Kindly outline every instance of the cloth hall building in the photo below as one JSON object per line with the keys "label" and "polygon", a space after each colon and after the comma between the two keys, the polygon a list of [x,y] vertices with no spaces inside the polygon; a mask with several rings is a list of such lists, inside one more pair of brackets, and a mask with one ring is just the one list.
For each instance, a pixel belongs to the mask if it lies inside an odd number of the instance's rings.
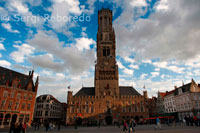
{"label": "cloth hall building", "polygon": [[72,91],[68,91],[68,96],[67,101],[68,105],[66,122],[68,125],[77,123],[80,124],[91,123],[96,121],[108,124],[108,125],[118,121],[132,119],[132,118],[137,121],[141,120],[149,115],[146,103],[147,103],[147,91],[144,91],[142,95],[135,90],[132,86],[119,86],[119,81],[118,66],[116,60],[116,48],[115,33],[114,29],[112,25],[112,11],[108,9],[103,9],[98,12],[98,20],[97,45],[97,60],[95,66],[95,72],[94,81],[95,87],[82,87],[74,96]]}

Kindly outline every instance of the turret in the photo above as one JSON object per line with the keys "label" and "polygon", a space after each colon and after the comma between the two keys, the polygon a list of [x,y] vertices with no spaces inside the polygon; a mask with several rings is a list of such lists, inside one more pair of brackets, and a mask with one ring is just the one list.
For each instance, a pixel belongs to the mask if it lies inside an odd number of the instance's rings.
{"label": "turret", "polygon": [[38,75],[35,83],[35,92],[37,92],[39,84],[39,77]]}

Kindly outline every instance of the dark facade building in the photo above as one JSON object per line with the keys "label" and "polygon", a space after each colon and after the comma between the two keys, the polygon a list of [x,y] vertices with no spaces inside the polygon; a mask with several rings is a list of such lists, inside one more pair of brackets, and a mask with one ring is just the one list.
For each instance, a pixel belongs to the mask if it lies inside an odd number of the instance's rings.
{"label": "dark facade building", "polygon": [[23,123],[25,122],[30,125],[32,121],[36,96],[39,83],[39,77],[37,77],[37,79],[35,83],[33,81],[33,77],[34,71],[30,71],[28,75],[23,74],[6,68],[0,67],[0,127],[7,127],[11,125],[11,123],[15,123],[15,122],[19,123]]}
{"label": "dark facade building", "polygon": [[82,87],[74,96],[71,91],[68,91],[68,97],[67,102],[68,106],[67,115],[67,121],[66,119],[67,124],[73,124],[76,122],[82,124],[90,122],[90,123],[96,120],[107,124],[111,124],[116,121],[119,121],[134,118],[138,121],[143,117],[148,117],[148,110],[146,106],[147,102],[147,93],[148,92],[144,91],[144,95],[142,95],[135,90],[132,86],[119,86],[119,82],[118,67],[116,60],[116,51],[115,32],[112,26],[112,11],[108,9],[103,9],[98,12],[98,21],[97,44],[97,61],[95,65],[95,77],[94,81],[95,87]]}

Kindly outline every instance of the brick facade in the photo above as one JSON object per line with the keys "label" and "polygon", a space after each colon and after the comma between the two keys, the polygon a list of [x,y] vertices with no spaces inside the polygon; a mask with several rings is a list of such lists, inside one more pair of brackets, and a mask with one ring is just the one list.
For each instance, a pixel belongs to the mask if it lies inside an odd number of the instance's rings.
{"label": "brick facade", "polygon": [[39,83],[39,77],[37,77],[37,79],[35,83],[33,83],[33,77],[34,71],[30,71],[28,76],[5,68],[1,67],[0,68],[0,127],[7,127],[11,125],[11,123],[23,123],[25,122],[30,125],[33,119],[33,116],[35,101],[36,96]]}

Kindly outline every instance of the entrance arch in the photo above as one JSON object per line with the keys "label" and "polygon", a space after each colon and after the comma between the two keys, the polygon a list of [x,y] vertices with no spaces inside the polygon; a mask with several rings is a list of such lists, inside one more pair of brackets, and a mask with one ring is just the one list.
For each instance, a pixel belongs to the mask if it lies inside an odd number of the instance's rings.
{"label": "entrance arch", "polygon": [[12,117],[11,123],[15,123],[17,119],[17,114],[13,114]]}
{"label": "entrance arch", "polygon": [[105,119],[107,125],[111,125],[112,123],[112,116],[106,116]]}
{"label": "entrance arch", "polygon": [[11,115],[10,114],[6,114],[5,116],[3,125],[9,125]]}

